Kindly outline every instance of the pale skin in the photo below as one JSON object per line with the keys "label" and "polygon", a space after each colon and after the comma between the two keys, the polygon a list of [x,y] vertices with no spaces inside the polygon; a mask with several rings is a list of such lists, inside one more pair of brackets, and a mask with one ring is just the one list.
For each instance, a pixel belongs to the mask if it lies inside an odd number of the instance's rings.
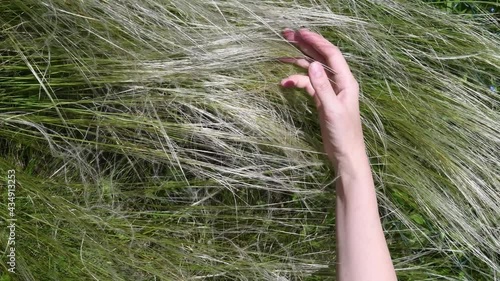
{"label": "pale skin", "polygon": [[294,64],[307,70],[307,74],[295,74],[282,80],[281,85],[288,88],[298,88],[306,90],[314,99],[319,116],[325,152],[332,163],[336,172],[336,226],[337,248],[337,280],[344,281],[386,281],[397,280],[395,272],[381,224],[373,178],[364,142],[359,107],[359,86],[340,50],[320,35],[305,29],[296,30],[284,29],[283,37],[299,48],[306,56],[299,58],[284,58],[282,61]]}

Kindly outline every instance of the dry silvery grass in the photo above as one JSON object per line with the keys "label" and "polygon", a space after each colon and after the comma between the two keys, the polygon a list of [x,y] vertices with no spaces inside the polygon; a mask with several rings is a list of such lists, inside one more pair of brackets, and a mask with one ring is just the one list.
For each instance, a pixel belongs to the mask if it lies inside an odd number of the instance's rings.
{"label": "dry silvery grass", "polygon": [[[276,61],[278,57],[300,54],[279,36],[282,28],[306,26],[321,33],[343,50],[361,86],[365,136],[379,190],[379,201],[389,244],[400,280],[495,280],[499,272],[499,131],[498,94],[488,88],[498,84],[500,39],[483,25],[499,26],[488,16],[474,20],[446,14],[414,1],[278,1],[199,0],[137,1],[16,1],[0,2],[0,143],[2,176],[10,169],[16,169],[18,182],[17,207],[18,229],[17,274],[9,277],[17,280],[325,280],[334,277],[334,213],[331,170],[323,159],[315,109],[305,93],[280,90],[278,81],[297,70]],[[1,229],[0,244],[6,249],[7,230]],[[1,207],[0,215],[7,219],[6,208]]]}

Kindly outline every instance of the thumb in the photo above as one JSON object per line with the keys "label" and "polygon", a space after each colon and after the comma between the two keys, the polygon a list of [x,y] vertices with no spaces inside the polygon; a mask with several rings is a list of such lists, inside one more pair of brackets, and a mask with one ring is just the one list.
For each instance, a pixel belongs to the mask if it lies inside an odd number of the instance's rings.
{"label": "thumb", "polygon": [[329,79],[323,66],[318,62],[314,62],[310,64],[308,69],[310,80],[315,92],[319,99],[323,107],[332,109],[337,101],[337,97],[333,89]]}

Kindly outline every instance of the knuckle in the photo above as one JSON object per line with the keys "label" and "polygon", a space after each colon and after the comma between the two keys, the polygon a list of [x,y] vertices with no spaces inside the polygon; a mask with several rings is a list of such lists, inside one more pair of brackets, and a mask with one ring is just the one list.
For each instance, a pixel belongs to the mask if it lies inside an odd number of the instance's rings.
{"label": "knuckle", "polygon": [[317,88],[317,90],[324,93],[324,92],[328,92],[331,91],[331,86],[329,82],[324,80],[323,80],[319,82],[316,88]]}
{"label": "knuckle", "polygon": [[299,88],[305,88],[310,84],[309,81],[308,81],[302,77],[303,78],[301,78],[297,80],[297,84]]}
{"label": "knuckle", "polygon": [[351,86],[350,86],[353,90],[358,91],[359,91],[360,87],[359,82],[354,79],[353,79],[351,83]]}

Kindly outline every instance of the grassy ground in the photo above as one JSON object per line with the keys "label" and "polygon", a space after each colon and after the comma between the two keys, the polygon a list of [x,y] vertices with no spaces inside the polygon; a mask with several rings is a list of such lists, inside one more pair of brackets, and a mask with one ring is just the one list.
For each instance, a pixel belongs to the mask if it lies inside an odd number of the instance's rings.
{"label": "grassy ground", "polygon": [[494,14],[498,12],[498,7],[500,6],[500,2],[497,0],[472,0],[468,1],[446,0],[424,0],[424,2],[431,4],[435,6],[446,10],[451,13],[466,14],[473,14],[471,15],[490,13]]}
{"label": "grassy ground", "polygon": [[16,274],[7,274],[8,228],[0,228],[1,280],[333,280],[335,264],[334,237],[334,196],[331,171],[322,152],[316,115],[311,101],[302,92],[280,90],[277,82],[298,69],[277,62],[277,57],[295,55],[299,52],[279,37],[281,28],[306,26],[321,33],[343,49],[362,88],[362,111],[366,141],[374,170],[386,234],[400,280],[495,280],[499,273],[499,164],[500,134],[498,102],[500,38],[495,34],[498,24],[490,13],[469,17],[451,14],[416,1],[283,1],[194,0],[142,1],[13,1],[0,1],[0,173],[2,180],[0,217],[5,225],[10,216],[7,206],[7,170],[16,170]]}

